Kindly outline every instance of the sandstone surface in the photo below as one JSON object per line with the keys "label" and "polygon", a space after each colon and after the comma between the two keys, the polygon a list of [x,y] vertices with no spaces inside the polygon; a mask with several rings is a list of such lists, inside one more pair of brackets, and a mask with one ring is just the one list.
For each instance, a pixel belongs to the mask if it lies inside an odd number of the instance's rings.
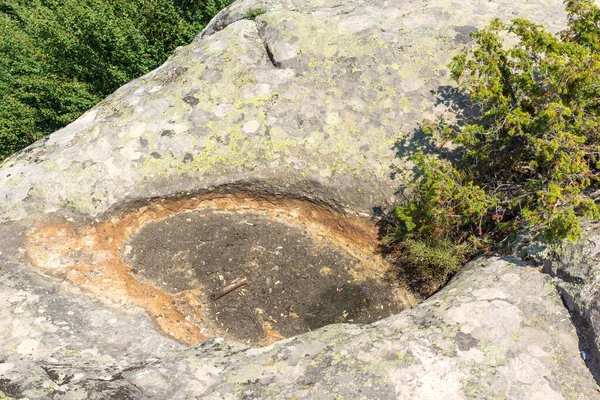
{"label": "sandstone surface", "polygon": [[[3,162],[0,174],[0,397],[40,399],[331,398],[449,399],[454,398],[587,399],[600,398],[595,381],[579,351],[592,342],[578,336],[560,294],[596,329],[595,288],[581,293],[581,286],[596,288],[586,269],[576,281],[553,279],[515,258],[484,257],[472,262],[439,293],[410,309],[420,299],[400,277],[389,283],[389,296],[369,298],[367,282],[384,282],[392,268],[379,253],[376,215],[392,206],[395,192],[411,179],[402,156],[421,144],[413,135],[422,119],[439,115],[460,99],[450,83],[446,64],[469,39],[469,33],[486,25],[493,18],[526,17],[557,32],[566,22],[561,2],[553,0],[523,2],[466,0],[362,1],[319,0],[239,1],[220,13],[190,45],[179,49],[162,67],[124,86],[72,124]],[[241,265],[267,279],[264,287],[251,283],[228,296],[270,295],[284,280],[268,280],[287,270],[302,278],[308,259],[319,282],[332,282],[328,297],[316,298],[316,308],[242,310],[254,326],[254,340],[240,340],[221,323],[208,295],[219,285],[225,287],[235,278],[228,263]],[[285,334],[281,319],[301,319],[311,331],[297,336]],[[355,308],[333,308],[313,326],[313,316],[325,309],[323,299],[346,300]],[[392,315],[367,325],[347,324],[355,312],[359,319]],[[202,262],[218,261],[212,276],[203,276]],[[563,270],[580,262],[563,253]],[[380,316],[356,299],[384,309]],[[253,19],[245,18],[247,11],[267,10]],[[279,294],[292,290],[297,283],[287,282]],[[210,236],[198,228],[202,223],[211,228]]]}

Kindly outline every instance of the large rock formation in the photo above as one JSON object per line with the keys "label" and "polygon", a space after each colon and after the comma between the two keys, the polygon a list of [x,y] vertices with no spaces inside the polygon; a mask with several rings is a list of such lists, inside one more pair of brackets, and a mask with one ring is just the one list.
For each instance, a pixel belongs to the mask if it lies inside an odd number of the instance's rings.
{"label": "large rock formation", "polygon": [[[401,156],[419,143],[412,135],[421,120],[444,112],[456,98],[445,67],[453,54],[469,40],[469,33],[496,18],[524,16],[558,31],[565,22],[562,4],[555,0],[519,3],[503,0],[485,1],[256,1],[239,1],[219,14],[201,35],[153,72],[126,85],[75,122],[7,160],[0,169],[0,397],[35,398],[476,398],[587,399],[599,397],[596,384],[579,351],[579,339],[551,278],[517,259],[483,258],[472,262],[437,295],[407,310],[420,299],[378,252],[378,233],[373,216],[393,203],[393,193],[410,179]],[[247,284],[227,294],[221,291],[244,276]],[[245,18],[246,13],[259,9],[267,11],[253,19]],[[364,322],[355,326],[336,322]]]}

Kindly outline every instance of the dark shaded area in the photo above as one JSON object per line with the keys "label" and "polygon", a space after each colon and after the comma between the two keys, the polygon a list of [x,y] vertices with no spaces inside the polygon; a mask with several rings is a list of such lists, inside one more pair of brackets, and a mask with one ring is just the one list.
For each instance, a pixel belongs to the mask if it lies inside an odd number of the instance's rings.
{"label": "dark shaded area", "polygon": [[[278,333],[286,337],[292,336],[333,323],[369,323],[398,312],[403,308],[395,299],[390,283],[353,275],[350,270],[360,271],[359,261],[324,240],[316,240],[300,225],[292,225],[264,216],[249,213],[231,214],[212,211],[183,212],[162,222],[149,223],[130,239],[130,249],[123,254],[124,260],[129,263],[138,279],[152,282],[162,290],[175,294],[181,291],[201,288],[215,325],[236,339],[255,345],[261,343],[266,336]],[[246,278],[249,283],[214,301],[209,300],[209,295],[242,278]]]}
{"label": "dark shaded area", "polygon": [[[441,277],[433,271],[404,264],[395,242],[390,238],[398,223],[395,207],[385,210],[380,207],[374,207],[371,214],[378,222],[381,255],[396,268],[390,274],[389,280],[402,278],[409,286],[413,293],[420,295],[422,299],[429,297],[441,288],[448,280]],[[432,136],[424,132],[423,125],[419,125],[410,135],[401,137],[395,142],[393,149],[397,158],[403,160],[409,159],[417,153],[435,154],[456,164],[461,158],[460,150],[453,146],[449,140]],[[468,95],[457,87],[445,85],[431,91],[431,95],[436,97],[435,106],[444,105],[447,110],[440,118],[456,129],[471,122],[481,111],[472,104]],[[410,172],[414,182],[420,178],[418,171],[414,170],[401,169],[396,166],[391,166],[391,179],[395,179]],[[409,187],[403,185],[397,189],[396,194],[400,203],[408,203],[412,197]],[[457,28],[457,37],[466,38],[474,28],[467,26]]]}
{"label": "dark shaded area", "polygon": [[42,366],[43,367],[41,367],[49,378],[54,382],[58,382],[60,378],[60,376],[57,372],[52,369],[51,368]]}
{"label": "dark shaded area", "polygon": [[[108,399],[115,400],[129,400],[148,399],[138,388],[119,376],[116,376],[109,380],[95,379],[88,379],[79,383],[76,387],[78,386],[82,388],[86,391],[86,399],[91,400],[104,400]],[[63,398],[64,394],[59,389],[52,398]]]}
{"label": "dark shaded area", "polygon": [[11,379],[0,378],[0,393],[3,393],[8,396],[15,398],[20,398],[21,394],[21,390],[18,384],[10,380]]}
{"label": "dark shaded area", "polygon": [[[318,295],[316,303],[309,305],[303,315],[303,320],[310,329],[316,329],[331,323],[351,321],[361,323],[372,322],[373,317],[372,314],[380,314],[375,310],[370,313],[372,293],[367,293],[360,285],[347,283],[339,286],[333,285],[327,288]],[[345,309],[340,316],[340,305]],[[387,301],[393,301],[393,299],[387,299]]]}
{"label": "dark shaded area", "polygon": [[273,67],[277,68],[281,68],[281,63],[276,60],[274,55],[269,45],[265,42],[264,47],[265,45],[265,50],[269,60],[273,66]]}
{"label": "dark shaded area", "polygon": [[73,378],[74,376],[70,374],[63,374],[59,373],[59,371],[50,366],[41,366],[41,367],[49,378],[54,382],[60,385],[66,384],[70,382]]}
{"label": "dark shaded area", "polygon": [[407,285],[411,293],[421,300],[428,298],[440,289],[449,279],[440,279],[440,277],[432,275],[430,271],[405,264],[393,239],[392,238],[397,222],[395,215],[395,209],[388,210],[384,210],[380,207],[374,207],[372,212],[373,218],[377,219],[377,223],[379,240],[379,251],[383,259],[394,267],[388,271],[386,280],[391,281],[402,281]]}
{"label": "dark shaded area", "polygon": [[[600,385],[600,355],[597,344],[595,341],[596,337],[595,327],[593,325],[594,317],[591,311],[579,307],[577,302],[573,298],[569,292],[560,286],[558,286],[558,290],[561,296],[562,301],[569,313],[575,327],[579,342],[579,349],[586,364],[597,384]],[[598,304],[596,307],[600,308]]]}
{"label": "dark shaded area", "polygon": [[[479,114],[479,109],[472,105],[468,95],[463,92],[458,88],[453,86],[446,85],[440,87],[436,90],[431,92],[432,96],[436,96],[435,106],[443,105],[447,107],[447,111],[441,118],[452,121],[452,125],[459,126],[472,122],[472,119]],[[457,157],[455,150],[443,146],[432,137],[424,132],[421,125],[413,131],[412,135],[398,139],[393,147],[397,157],[402,158],[409,157],[417,152],[421,152],[429,154],[438,154],[444,158],[453,159]]]}
{"label": "dark shaded area", "polygon": [[[416,154],[421,152],[427,154],[436,154],[443,158],[453,161],[460,159],[460,155],[456,148],[447,145],[451,142],[445,140],[441,140],[425,133],[422,123],[409,135],[400,137],[394,144],[392,149],[395,153],[396,158],[402,160],[409,159]],[[440,117],[445,120],[451,120],[451,125],[458,127],[471,121],[473,117],[479,113],[478,109],[472,106],[469,97],[458,88],[453,86],[446,85],[440,87],[436,90],[431,92],[432,96],[436,96],[435,106],[443,105],[447,107],[446,113]],[[418,179],[417,171],[403,169],[395,165],[391,165],[390,179],[396,179],[408,172],[414,175]],[[406,187],[400,187],[396,192],[403,202],[407,200],[405,192]]]}
{"label": "dark shaded area", "polygon": [[457,33],[453,41],[457,44],[461,44],[469,42],[472,40],[471,34],[475,33],[478,29],[476,27],[468,25],[464,25],[466,26],[457,26],[452,29]]}
{"label": "dark shaded area", "polygon": [[479,342],[479,340],[475,339],[472,335],[459,331],[456,335],[454,339],[457,344],[459,350],[463,351],[467,351],[471,349],[472,348],[476,347]]}
{"label": "dark shaded area", "polygon": [[582,260],[576,254],[586,254],[586,246],[595,246],[593,242],[583,244],[575,244],[571,250],[561,256],[555,253],[553,255],[554,262],[547,260],[546,265],[549,274],[561,280],[556,286],[565,307],[568,311],[575,327],[579,340],[579,349],[585,362],[596,382],[600,385],[600,355],[598,341],[600,330],[598,323],[600,315],[600,300],[598,290],[591,294],[586,284],[589,279],[595,275],[594,266],[597,261],[592,257]]}

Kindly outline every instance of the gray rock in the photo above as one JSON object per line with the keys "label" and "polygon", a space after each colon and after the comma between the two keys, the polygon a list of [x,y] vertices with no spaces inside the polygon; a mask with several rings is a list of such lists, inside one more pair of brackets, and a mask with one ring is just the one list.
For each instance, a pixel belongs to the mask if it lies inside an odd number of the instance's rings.
{"label": "gray rock", "polygon": [[[5,161],[0,170],[0,397],[37,399],[238,398],[453,398],[598,399],[597,386],[579,353],[577,333],[550,277],[524,265],[519,259],[481,258],[471,263],[438,294],[412,308],[369,325],[334,324],[257,349],[216,336],[228,334],[214,322],[203,321],[203,288],[178,292],[133,270],[125,261],[132,250],[129,237],[151,221],[169,222],[174,214],[211,210],[225,215],[251,213],[291,226],[318,247],[335,249],[353,259],[344,271],[356,282],[383,278],[387,270],[377,251],[377,230],[371,218],[374,208],[387,209],[393,204],[395,191],[411,179],[404,153],[420,144],[413,134],[421,120],[442,114],[455,100],[446,65],[473,32],[494,18],[526,17],[558,31],[565,23],[562,4],[555,0],[520,3],[512,1],[357,1],[323,0],[258,1],[246,0],[221,12],[191,45],[180,48],[162,67],[124,86],[72,124]],[[183,275],[193,263],[183,254],[173,254],[173,263],[151,276]],[[399,283],[393,293],[399,304],[410,306],[419,299]],[[245,12],[258,8],[268,10],[253,21],[244,19]],[[581,285],[562,290],[574,295]],[[581,309],[594,298],[591,290]]]}
{"label": "gray rock", "polygon": [[[188,349],[184,363],[182,357],[166,358],[142,371],[135,371],[124,374],[130,382],[148,387],[147,396],[183,398],[187,395],[205,398],[324,398],[331,396],[342,398],[424,399],[473,398],[583,398],[598,398],[596,386],[590,378],[577,349],[577,342],[567,311],[563,308],[549,279],[530,267],[518,266],[513,259],[483,258],[469,264],[444,290],[409,311],[368,326],[334,325],[262,349],[250,350],[216,340]],[[177,378],[170,374],[174,369],[187,372]],[[155,379],[162,384],[152,387],[149,382]]]}
{"label": "gray rock", "polygon": [[37,398],[323,398],[334,395],[343,398],[427,398],[492,398],[589,399],[598,397],[596,386],[580,356],[575,331],[549,277],[521,264],[517,259],[481,258],[472,262],[439,293],[404,313],[364,326],[338,324],[256,349],[217,338],[188,348],[156,333],[137,311],[109,308],[89,296],[63,283],[39,279],[24,268],[5,264],[2,269],[2,362],[0,366],[0,390],[9,395]]}
{"label": "gray rock", "polygon": [[[0,195],[3,205],[0,221],[16,220],[37,212],[49,213],[65,209],[95,217],[118,205],[136,200],[185,192],[211,191],[231,185],[243,185],[249,189],[299,196],[343,207],[350,212],[370,215],[374,206],[389,207],[395,190],[408,178],[401,173],[406,162],[395,156],[416,143],[398,141],[411,135],[423,119],[442,114],[452,101],[447,65],[469,31],[487,24],[494,17],[507,19],[522,15],[557,30],[564,25],[563,6],[558,0],[522,4],[511,1],[381,1],[330,1],[241,1],[221,13],[191,45],[180,48],[162,67],[124,86],[76,121],[6,161],[0,170]],[[241,19],[246,10],[264,8],[269,11],[252,21]]]}
{"label": "gray rock", "polygon": [[599,224],[587,221],[583,236],[576,244],[557,249],[553,252],[555,260],[552,264],[551,273],[556,275],[555,283],[567,307],[571,312],[577,325],[581,343],[580,347],[585,354],[586,360],[597,381],[600,377],[600,235],[598,230]]}

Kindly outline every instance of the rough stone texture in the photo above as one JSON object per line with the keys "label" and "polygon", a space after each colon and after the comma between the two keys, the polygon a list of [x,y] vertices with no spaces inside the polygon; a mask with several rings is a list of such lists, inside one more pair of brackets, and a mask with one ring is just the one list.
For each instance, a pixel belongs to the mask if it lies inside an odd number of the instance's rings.
{"label": "rough stone texture", "polygon": [[156,333],[138,312],[105,307],[85,294],[59,282],[43,280],[21,267],[6,262],[2,265],[0,315],[3,321],[1,334],[0,390],[9,395],[37,398],[156,398],[160,399],[207,398],[395,398],[418,399],[504,398],[527,399],[590,399],[598,397],[596,386],[579,354],[576,333],[549,277],[530,267],[520,266],[517,259],[483,258],[471,263],[444,290],[410,310],[370,325],[361,326],[338,324],[258,349],[216,339],[187,348]]}
{"label": "rough stone texture", "polygon": [[[556,30],[565,23],[560,0],[517,2],[507,0],[485,1],[386,1],[299,0],[295,1],[242,1],[218,15],[206,31],[155,71],[125,85],[74,123],[5,162],[0,170],[0,195],[3,205],[0,221],[19,219],[31,213],[67,210],[96,216],[116,205],[136,199],[207,190],[237,183],[262,192],[269,190],[331,203],[368,216],[374,207],[386,207],[403,179],[391,180],[397,162],[395,143],[411,133],[422,120],[445,111],[450,95],[447,63],[468,37],[469,32],[497,17],[506,19],[522,15]],[[252,21],[240,19],[246,10],[264,7],[268,12]]]}
{"label": "rough stone texture", "polygon": [[582,347],[591,370],[597,380],[600,380],[600,232],[598,223],[588,222],[583,237],[577,244],[555,251],[555,256],[547,259],[546,264],[551,274],[555,276],[555,282],[566,305],[572,313],[578,329],[582,343]]}
{"label": "rough stone texture", "polygon": [[[6,161],[0,170],[0,396],[32,399],[245,398],[371,398],[444,399],[461,398],[598,399],[597,385],[579,354],[579,339],[551,278],[513,259],[483,258],[471,263],[441,292],[412,309],[370,325],[333,325],[256,350],[218,338],[188,348],[158,330],[155,317],[123,298],[122,304],[86,288],[87,280],[110,281],[109,275],[83,277],[77,286],[73,275],[82,262],[99,266],[110,253],[92,238],[73,250],[60,247],[79,232],[110,224],[117,208],[142,209],[152,198],[213,193],[248,193],[265,198],[275,195],[331,207],[341,214],[371,216],[374,207],[388,208],[395,190],[411,177],[401,174],[403,148],[397,139],[409,137],[422,119],[443,113],[453,99],[446,64],[473,31],[493,18],[526,17],[556,30],[565,24],[562,4],[557,0],[523,2],[466,0],[364,1],[329,0],[259,1],[239,1],[217,16],[207,29],[157,70],[126,85],[75,122]],[[37,241],[55,272],[36,270],[29,242],[41,223],[51,217],[61,218],[85,230],[58,230],[53,242]],[[595,288],[597,283],[567,282],[558,284],[594,325]],[[268,10],[254,21],[241,19],[246,11],[257,8]]]}

